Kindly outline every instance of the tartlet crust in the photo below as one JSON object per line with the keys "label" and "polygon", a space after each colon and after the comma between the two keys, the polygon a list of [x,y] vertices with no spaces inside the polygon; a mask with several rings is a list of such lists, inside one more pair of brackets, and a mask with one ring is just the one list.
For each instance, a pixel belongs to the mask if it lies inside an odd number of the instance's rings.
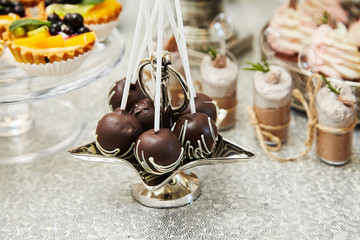
{"label": "tartlet crust", "polygon": [[11,33],[7,30],[3,35],[4,40],[6,45],[12,53],[14,57],[17,62],[35,64],[41,64],[52,63],[57,61],[59,62],[63,60],[65,61],[69,59],[72,59],[78,56],[91,50],[94,44],[95,44],[95,40],[87,43],[83,46],[81,45],[63,48],[36,49],[23,46],[16,45],[11,38]]}
{"label": "tartlet crust", "polygon": [[95,18],[91,17],[84,17],[84,24],[101,24],[110,22],[115,20],[119,17],[120,13],[122,10],[122,6],[119,2],[118,4],[114,4],[114,7],[112,12],[107,14],[108,15],[103,15],[99,17]]}

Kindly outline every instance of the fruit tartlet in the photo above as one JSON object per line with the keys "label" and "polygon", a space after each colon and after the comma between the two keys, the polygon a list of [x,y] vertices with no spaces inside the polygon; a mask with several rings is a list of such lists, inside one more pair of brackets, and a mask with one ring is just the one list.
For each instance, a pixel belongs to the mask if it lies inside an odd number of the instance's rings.
{"label": "fruit tartlet", "polygon": [[83,25],[83,19],[80,14],[74,13],[72,14],[67,14],[62,21],[58,15],[52,15],[48,19],[52,21],[42,21],[34,19],[21,19],[14,21],[3,35],[5,42],[15,59],[16,65],[22,68],[26,71],[33,74],[41,75],[64,74],[77,69],[89,54],[95,43],[96,38],[95,33],[91,31]]}
{"label": "fruit tartlet", "polygon": [[3,33],[9,28],[9,26],[12,22],[25,16],[25,9],[22,3],[18,1],[0,0],[0,38]]}
{"label": "fruit tartlet", "polygon": [[82,15],[84,19],[84,24],[88,26],[91,29],[96,32],[97,37],[99,41],[104,41],[108,36],[116,25],[118,21],[119,16],[122,9],[122,5],[115,0],[45,0],[45,4],[46,8],[45,12],[47,16],[53,13],[55,13],[61,17],[62,17],[69,13],[78,13]]}

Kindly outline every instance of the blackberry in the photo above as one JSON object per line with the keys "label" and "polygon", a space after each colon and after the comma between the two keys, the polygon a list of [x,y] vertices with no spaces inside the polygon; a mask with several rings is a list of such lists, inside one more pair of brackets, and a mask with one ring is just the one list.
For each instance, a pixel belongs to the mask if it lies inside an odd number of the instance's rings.
{"label": "blackberry", "polygon": [[52,13],[48,15],[47,20],[53,23],[57,22],[61,22],[61,18],[55,13]]}
{"label": "blackberry", "polygon": [[70,26],[76,30],[83,26],[83,22],[84,20],[81,14],[75,13],[68,13],[70,14],[66,14],[64,18],[64,23],[68,26]]}
{"label": "blackberry", "polygon": [[19,15],[20,17],[24,17],[25,15],[25,9],[22,4],[20,5],[15,5],[13,10],[15,14]]}
{"label": "blackberry", "polygon": [[86,33],[91,31],[90,30],[90,29],[84,26],[82,27],[80,27],[77,32],[80,34]]}
{"label": "blackberry", "polygon": [[72,27],[66,26],[62,31],[66,34],[70,36],[75,34],[75,31]]}

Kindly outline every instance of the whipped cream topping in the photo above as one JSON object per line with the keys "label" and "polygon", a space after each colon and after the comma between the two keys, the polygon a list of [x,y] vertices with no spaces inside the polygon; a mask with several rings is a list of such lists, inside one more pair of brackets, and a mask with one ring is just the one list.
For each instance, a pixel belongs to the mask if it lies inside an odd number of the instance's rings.
{"label": "whipped cream topping", "polygon": [[[352,92],[350,87],[345,83],[332,83],[333,87],[337,88],[341,88],[339,96],[332,92],[327,86],[320,89],[316,96],[316,110],[319,123],[325,126],[336,128],[343,128],[351,126],[354,122],[355,117],[356,113],[356,98]],[[345,105],[339,98],[346,99],[354,103],[350,105]]]}
{"label": "whipped cream topping", "polygon": [[311,41],[311,37],[312,33],[316,27],[316,25],[311,18],[302,12],[288,7],[288,4],[284,4],[279,7],[275,12],[268,26],[276,30],[280,33],[280,36],[276,36],[276,34],[272,33],[267,37],[267,41],[274,50],[288,55],[292,55],[296,54],[302,50],[305,46],[309,45]]}
{"label": "whipped cream topping", "polygon": [[351,24],[348,30],[348,35],[349,39],[355,43],[356,43],[357,46],[360,46],[360,18],[359,20]]}
{"label": "whipped cream topping", "polygon": [[340,0],[303,0],[299,5],[299,9],[307,14],[311,16],[314,21],[319,22],[325,11],[329,13],[332,16],[338,21],[346,24],[348,21],[348,14],[342,7],[340,3]]}
{"label": "whipped cream topping", "polygon": [[[291,99],[292,79],[289,73],[283,68],[279,66],[271,65],[270,67],[271,71],[264,73],[265,72],[256,71],[254,74],[254,104],[261,108],[278,108],[283,106],[287,104]],[[277,78],[276,81],[272,81],[268,78],[272,75]]]}
{"label": "whipped cream topping", "polygon": [[[328,77],[341,78],[347,80],[355,80],[360,79],[360,52],[355,42],[349,39],[345,25],[338,23],[336,29],[332,29],[329,25],[322,25],[313,32],[311,47],[316,51],[316,65],[315,70],[327,75]],[[314,61],[313,54],[308,54],[309,61]]]}
{"label": "whipped cream topping", "polygon": [[200,70],[203,86],[202,84],[202,89],[204,93],[213,98],[220,98],[227,97],[233,95],[237,87],[238,67],[237,63],[232,61],[227,57],[226,60],[226,67],[222,68],[217,68],[213,66],[211,57],[207,55],[203,58],[200,66]]}

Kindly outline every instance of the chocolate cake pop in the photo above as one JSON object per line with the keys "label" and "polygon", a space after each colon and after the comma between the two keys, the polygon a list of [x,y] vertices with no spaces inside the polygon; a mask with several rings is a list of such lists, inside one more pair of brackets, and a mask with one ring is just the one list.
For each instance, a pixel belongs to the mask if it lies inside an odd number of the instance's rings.
{"label": "chocolate cake pop", "polygon": [[143,131],[151,130],[154,126],[154,107],[153,103],[150,99],[146,98],[144,98],[136,103],[132,108],[129,113],[138,119],[142,125]]}
{"label": "chocolate cake pop", "polygon": [[[197,93],[196,96],[195,100],[194,98],[195,103],[195,107],[197,112],[201,112],[206,114],[207,115],[215,122],[216,122],[217,116],[217,106],[215,101],[211,98],[205,94],[201,93]],[[177,115],[178,118],[185,115],[190,113],[190,106],[188,105],[186,109],[181,112]],[[182,98],[178,103],[177,105],[179,106],[182,104],[183,100]]]}
{"label": "chocolate cake pop", "polygon": [[177,136],[181,143],[184,148],[186,156],[190,159],[196,159],[203,158],[209,155],[213,150],[216,144],[217,139],[218,135],[218,131],[216,126],[214,122],[210,117],[203,113],[198,112],[191,114],[187,114],[179,118],[176,122],[173,129],[174,134]]}
{"label": "chocolate cake pop", "polygon": [[140,135],[140,136],[136,142],[134,150],[135,156],[140,165],[144,168],[146,172],[158,175],[164,174],[174,170],[180,163],[183,157],[183,149],[179,141],[173,132],[169,129],[165,128],[161,128],[159,132],[156,132],[152,129],[149,130]]}
{"label": "chocolate cake pop", "polygon": [[107,114],[99,121],[96,129],[96,133],[95,142],[97,147],[103,155],[110,156],[118,156],[124,158],[130,158],[133,154],[133,150],[134,144],[137,139],[143,131],[140,122],[133,116],[126,111],[118,109],[113,112]]}
{"label": "chocolate cake pop", "polygon": [[[116,82],[110,91],[108,97],[108,101],[110,109],[113,111],[119,107],[120,107],[122,99],[125,83],[125,78],[122,79]],[[126,108],[127,112],[128,111],[133,107],[135,103],[142,99],[146,98],[146,97],[143,93],[137,81],[136,84],[131,84],[130,86],[127,103]]]}

